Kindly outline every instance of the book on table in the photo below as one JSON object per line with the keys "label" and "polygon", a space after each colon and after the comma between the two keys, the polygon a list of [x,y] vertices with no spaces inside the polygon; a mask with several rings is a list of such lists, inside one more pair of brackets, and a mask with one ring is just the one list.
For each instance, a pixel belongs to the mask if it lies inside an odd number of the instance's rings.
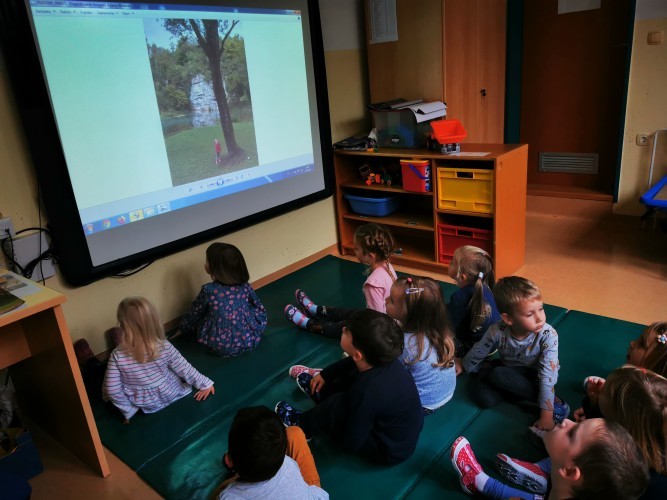
{"label": "book on table", "polygon": [[24,304],[24,300],[7,291],[0,286],[0,314],[3,314],[19,307]]}

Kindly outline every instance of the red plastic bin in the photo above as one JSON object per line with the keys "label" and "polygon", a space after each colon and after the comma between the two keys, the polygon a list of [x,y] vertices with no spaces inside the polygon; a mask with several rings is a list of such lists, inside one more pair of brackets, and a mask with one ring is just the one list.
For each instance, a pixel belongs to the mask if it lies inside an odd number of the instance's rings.
{"label": "red plastic bin", "polygon": [[486,251],[492,256],[493,243],[492,232],[491,230],[443,224],[438,224],[438,252],[439,262],[449,265],[451,263],[455,250],[461,246],[470,245],[478,247]]}
{"label": "red plastic bin", "polygon": [[467,132],[459,120],[455,119],[450,119],[448,120],[438,120],[430,122],[431,127],[433,131],[433,137],[441,144],[445,144],[458,143],[467,137]]}
{"label": "red plastic bin", "polygon": [[430,165],[430,160],[399,160],[402,168],[402,176],[403,188],[405,191],[418,192],[427,192],[431,191]]}

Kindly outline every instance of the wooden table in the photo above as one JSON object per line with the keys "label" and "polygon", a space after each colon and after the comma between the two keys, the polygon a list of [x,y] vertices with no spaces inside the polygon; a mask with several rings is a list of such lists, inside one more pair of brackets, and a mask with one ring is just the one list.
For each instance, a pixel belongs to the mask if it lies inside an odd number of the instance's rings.
{"label": "wooden table", "polygon": [[[22,297],[26,304],[22,308],[0,315],[0,369],[8,367],[21,412],[103,477],[108,477],[110,471],[94,419],[61,306],[66,300],[65,295],[30,281],[30,286],[37,287],[35,293]],[[0,274],[7,274],[4,270],[0,269]]]}

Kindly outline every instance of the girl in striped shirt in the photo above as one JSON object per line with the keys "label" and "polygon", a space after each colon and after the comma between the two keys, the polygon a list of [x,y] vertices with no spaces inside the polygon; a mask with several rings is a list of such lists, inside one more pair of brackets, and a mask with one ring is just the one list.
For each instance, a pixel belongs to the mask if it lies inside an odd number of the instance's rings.
{"label": "girl in striped shirt", "polygon": [[110,355],[103,385],[103,397],[105,401],[111,401],[124,415],[126,424],[140,409],[145,413],[154,413],[190,393],[193,386],[198,389],[194,396],[197,401],[205,400],[208,396],[214,394],[214,382],[200,373],[186,361],[165,337],[164,330],[154,305],[142,297],[130,297],[123,300],[118,306],[117,315],[121,337],[120,343]]}

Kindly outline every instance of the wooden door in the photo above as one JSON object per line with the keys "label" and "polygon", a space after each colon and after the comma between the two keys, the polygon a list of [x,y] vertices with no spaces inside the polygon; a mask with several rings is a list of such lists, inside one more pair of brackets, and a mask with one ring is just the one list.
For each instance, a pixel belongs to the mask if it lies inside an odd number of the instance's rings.
{"label": "wooden door", "polygon": [[479,98],[478,117],[478,125],[480,136],[479,142],[500,144],[504,142],[505,79],[506,55],[506,16],[507,11],[506,0],[480,0],[478,9],[479,19],[478,25],[479,53],[479,75],[478,84],[480,88],[480,96],[483,89],[486,95]]}
{"label": "wooden door", "polygon": [[447,118],[454,118],[460,120],[468,134],[466,142],[475,143],[480,142],[478,118],[478,102],[480,98],[478,83],[479,79],[478,65],[477,61],[479,50],[478,15],[478,0],[445,0],[445,84],[444,93],[447,106]]}
{"label": "wooden door", "polygon": [[442,43],[443,25],[442,0],[420,0],[417,9],[413,0],[397,0],[396,6],[398,41],[370,44],[369,0],[365,1],[366,12],[367,50],[369,73],[370,99],[373,103],[399,98],[410,99],[422,98],[426,101],[443,100],[443,90]]}
{"label": "wooden door", "polygon": [[[622,111],[624,104],[624,75],[627,58],[627,41],[632,2],[628,0],[603,1],[600,9],[564,14],[557,14],[557,0],[524,2],[524,26],[520,142],[530,144],[528,163],[528,183],[532,192],[568,191],[612,196],[614,186]],[[550,153],[598,154],[598,174],[539,171],[539,154]]]}
{"label": "wooden door", "polygon": [[448,118],[458,118],[469,133],[465,142],[476,143],[502,143],[504,130],[506,0],[445,0],[445,9],[444,64],[445,70],[444,93],[448,108],[447,113]]}

